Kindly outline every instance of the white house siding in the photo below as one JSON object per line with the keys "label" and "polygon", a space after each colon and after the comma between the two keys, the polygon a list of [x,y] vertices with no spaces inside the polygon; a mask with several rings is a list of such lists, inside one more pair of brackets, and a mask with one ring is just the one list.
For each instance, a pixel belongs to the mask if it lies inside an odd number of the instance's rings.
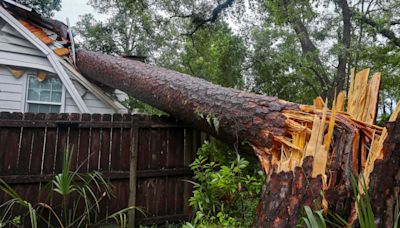
{"label": "white house siding", "polygon": [[[25,97],[26,85],[26,74],[19,78],[14,77],[10,72],[5,65],[0,65],[0,111],[19,112],[23,112],[24,110]],[[81,86],[80,86],[78,82],[74,82],[75,87],[76,87],[90,111],[92,113],[115,113],[115,111],[96,97],[90,92]],[[64,112],[69,113],[80,113],[80,112],[77,106],[69,93],[66,90],[65,101],[65,108]]]}
{"label": "white house siding", "polygon": [[87,106],[92,113],[114,113],[117,111],[115,111],[107,105],[105,104],[92,94],[93,93],[88,92],[83,98]]}
{"label": "white house siding", "polygon": [[20,36],[20,35],[16,30],[6,23],[0,18],[0,64],[7,65],[13,65],[23,67],[31,68],[35,68],[51,72],[54,72],[54,70],[50,63],[44,54],[39,50],[31,43]]}
{"label": "white house siding", "polygon": [[120,90],[116,89],[114,92],[114,93],[116,97],[119,102],[123,102],[129,99],[129,96],[124,92]]}
{"label": "white house siding", "polygon": [[[117,112],[115,111],[107,105],[105,104],[96,97],[91,93],[87,90],[83,97],[83,99],[85,103],[89,109],[91,113],[94,113],[109,114]],[[79,110],[72,98],[70,94],[67,91],[66,95],[66,99],[65,112],[70,113],[79,113]]]}
{"label": "white house siding", "polygon": [[25,55],[27,54],[14,53],[6,51],[4,51],[0,49],[0,64],[7,65],[11,65],[28,68],[34,68],[43,70],[54,73],[54,70],[51,65],[47,59],[35,56]]}
{"label": "white house siding", "polygon": [[[76,80],[75,80],[72,72],[65,68],[66,71],[69,76],[72,80],[72,81],[80,96],[81,96],[85,103],[91,113],[102,113],[106,114],[115,113],[117,112],[109,105],[105,103],[101,100],[95,96],[89,90],[84,87]],[[77,112],[78,108],[69,93],[67,93],[66,96],[66,112]]]}
{"label": "white house siding", "polygon": [[[9,43],[19,45],[23,47],[26,47],[31,49],[36,50],[36,48],[32,43],[28,41],[17,31],[11,26],[5,22],[1,17],[0,19],[0,30],[1,32],[0,37],[2,37],[1,41],[7,43]],[[42,54],[44,53],[40,54],[38,55],[44,55]],[[33,52],[36,53],[38,52]]]}
{"label": "white house siding", "polygon": [[68,113],[80,113],[80,112],[77,106],[71,96],[68,92],[66,92],[65,99],[65,111],[63,112]]}
{"label": "white house siding", "polygon": [[23,105],[25,93],[25,87],[26,79],[24,75],[20,78],[15,78],[4,65],[0,65],[0,111],[19,112],[23,111]]}

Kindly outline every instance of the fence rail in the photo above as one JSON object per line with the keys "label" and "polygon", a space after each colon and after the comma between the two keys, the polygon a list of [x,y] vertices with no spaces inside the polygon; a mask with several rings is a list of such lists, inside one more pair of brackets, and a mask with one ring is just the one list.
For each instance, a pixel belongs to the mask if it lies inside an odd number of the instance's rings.
{"label": "fence rail", "polygon": [[[111,115],[89,114],[53,114],[11,113],[1,112],[0,117],[0,177],[8,183],[24,198],[33,202],[39,202],[39,190],[44,182],[48,182],[53,176],[61,171],[62,163],[62,154],[67,145],[73,148],[72,167],[83,173],[94,171],[100,171],[115,187],[115,199],[104,202],[105,214],[109,214],[134,204],[148,213],[147,218],[138,213],[130,215],[130,219],[135,219],[138,224],[148,224],[185,219],[190,215],[188,200],[191,194],[191,185],[183,180],[190,179],[192,175],[189,166],[201,141],[199,132],[170,118],[163,118],[140,115],[125,115],[117,114]],[[7,199],[4,194],[0,192],[0,203]]]}

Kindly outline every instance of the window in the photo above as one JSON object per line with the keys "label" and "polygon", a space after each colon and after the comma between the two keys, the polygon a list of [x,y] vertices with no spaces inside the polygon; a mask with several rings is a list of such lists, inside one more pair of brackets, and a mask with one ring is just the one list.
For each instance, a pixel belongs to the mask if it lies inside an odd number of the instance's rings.
{"label": "window", "polygon": [[37,80],[37,76],[32,74],[28,76],[28,85],[27,108],[28,112],[39,113],[59,113],[61,109],[62,104],[62,100],[63,88],[62,83],[58,77],[51,75],[49,75],[42,81]]}

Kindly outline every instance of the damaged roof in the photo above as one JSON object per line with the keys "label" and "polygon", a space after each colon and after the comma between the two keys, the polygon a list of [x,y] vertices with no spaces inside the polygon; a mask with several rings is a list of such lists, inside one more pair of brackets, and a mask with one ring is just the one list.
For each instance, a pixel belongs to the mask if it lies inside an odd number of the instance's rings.
{"label": "damaged roof", "polygon": [[14,1],[10,0],[0,0],[1,6],[9,12],[13,16],[26,28],[59,56],[71,63],[73,62],[70,49],[73,39],[69,36],[70,32],[68,26],[62,22],[57,20],[52,19],[43,17],[33,9],[20,4]]}
{"label": "damaged roof", "polygon": [[127,110],[114,96],[114,90],[107,90],[101,87],[100,83],[93,80],[90,81],[80,74],[75,65],[74,45],[72,32],[67,25],[60,21],[43,17],[33,9],[20,4],[12,0],[0,0],[0,7],[1,17],[10,23],[27,39],[46,55],[46,57],[52,65],[55,73],[57,73],[68,91],[72,96],[80,111],[84,113],[90,112],[85,103],[71,80],[72,79],[79,83],[98,98],[118,112],[126,112]]}

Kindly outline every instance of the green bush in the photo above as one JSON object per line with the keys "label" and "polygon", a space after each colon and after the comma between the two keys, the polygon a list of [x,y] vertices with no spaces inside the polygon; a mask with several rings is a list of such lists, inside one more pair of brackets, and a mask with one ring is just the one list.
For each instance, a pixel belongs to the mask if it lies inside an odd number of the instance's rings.
{"label": "green bush", "polygon": [[202,147],[198,150],[197,159],[190,165],[194,173],[194,186],[193,197],[191,197],[190,202],[194,212],[194,218],[191,224],[187,223],[184,227],[201,227],[218,226],[241,227],[247,227],[251,225],[255,214],[255,209],[258,203],[262,185],[265,179],[264,175],[258,166],[250,165],[250,163],[233,150],[217,141],[205,142]]}

